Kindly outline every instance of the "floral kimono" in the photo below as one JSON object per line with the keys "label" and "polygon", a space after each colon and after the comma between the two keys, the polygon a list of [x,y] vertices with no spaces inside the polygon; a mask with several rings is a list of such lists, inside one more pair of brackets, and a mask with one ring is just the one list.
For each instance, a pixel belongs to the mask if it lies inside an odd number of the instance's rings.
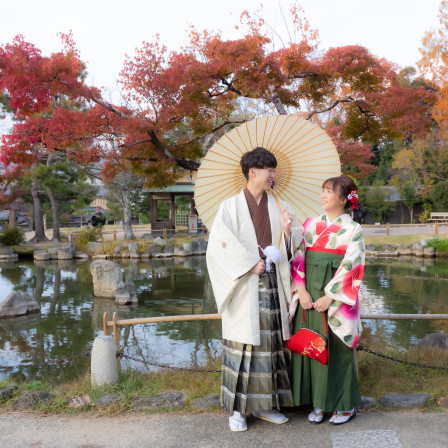
{"label": "floral kimono", "polygon": [[[365,255],[364,241],[361,226],[353,221],[348,214],[343,214],[328,226],[326,214],[316,217],[307,219],[304,224],[304,240],[301,247],[295,254],[291,265],[292,287],[293,292],[298,285],[305,284],[314,302],[324,295],[333,299],[331,306],[324,314],[329,327],[328,334],[329,360],[328,365],[322,366],[315,360],[293,354],[293,385],[294,401],[295,405],[310,404],[327,412],[348,410],[361,403],[353,351],[360,337],[362,328],[360,324],[358,294],[364,269]],[[297,332],[302,325],[303,316],[306,316],[306,327],[324,334],[325,328],[322,318],[322,314],[313,309],[305,312],[299,304],[298,295],[293,293],[289,314],[295,315],[294,332]]]}

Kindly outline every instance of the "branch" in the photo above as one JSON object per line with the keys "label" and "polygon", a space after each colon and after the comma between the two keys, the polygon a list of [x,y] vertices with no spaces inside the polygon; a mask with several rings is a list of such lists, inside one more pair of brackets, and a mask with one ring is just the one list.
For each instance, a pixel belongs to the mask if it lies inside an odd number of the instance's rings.
{"label": "branch", "polygon": [[355,102],[354,98],[350,96],[349,96],[342,99],[336,101],[331,105],[327,108],[319,110],[315,110],[311,111],[306,119],[306,120],[310,120],[313,115],[322,113],[327,112],[331,110],[339,104],[342,103],[346,103]]}
{"label": "branch", "polygon": [[132,117],[126,114],[125,114],[111,104],[105,101],[100,98],[95,97],[91,97],[91,100],[104,108],[109,111],[112,112],[117,115],[124,119],[128,119]]}
{"label": "branch", "polygon": [[169,159],[174,161],[182,168],[192,171],[197,171],[200,166],[200,163],[187,159],[179,159],[175,158],[161,142],[158,138],[155,131],[153,130],[148,132],[152,143],[157,150],[163,154]]}
{"label": "branch", "polygon": [[318,73],[312,72],[307,72],[303,73],[294,75],[288,75],[288,79],[302,79],[307,77],[311,77],[314,76],[314,77],[318,76]]}
{"label": "branch", "polygon": [[236,80],[236,79],[231,82],[230,82],[223,78],[221,78],[221,83],[227,86],[229,91],[231,91],[238,94],[240,96],[246,97],[246,95],[242,95],[244,94],[239,90],[234,87],[233,88],[233,84]]}
{"label": "branch", "polygon": [[248,120],[240,120],[236,121],[226,121],[220,125],[216,127],[207,133],[201,136],[183,143],[174,145],[176,147],[187,145],[200,140],[216,132],[224,127],[228,125],[235,124],[242,124],[246,122]]}
{"label": "branch", "polygon": [[[154,145],[155,149],[164,155],[169,159],[173,160],[179,166],[182,168],[193,171],[197,171],[200,165],[200,163],[187,159],[178,159],[174,157],[162,143],[158,138],[154,129],[148,130],[150,138],[150,142]],[[111,111],[119,116],[124,119],[128,119],[132,117],[123,113],[111,104],[99,98],[92,97],[92,101],[98,104],[107,110]]]}

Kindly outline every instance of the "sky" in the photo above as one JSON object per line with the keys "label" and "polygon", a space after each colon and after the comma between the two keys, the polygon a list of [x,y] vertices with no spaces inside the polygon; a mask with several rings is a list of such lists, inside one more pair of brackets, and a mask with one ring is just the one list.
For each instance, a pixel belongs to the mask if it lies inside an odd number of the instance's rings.
{"label": "sky", "polygon": [[[86,62],[89,74],[88,83],[113,91],[126,54],[132,56],[142,41],[152,41],[155,34],[159,34],[162,42],[172,51],[187,43],[187,28],[190,23],[199,29],[221,30],[225,38],[231,39],[241,36],[241,31],[236,31],[234,25],[238,23],[242,10],[254,11],[261,4],[259,0],[152,0],[79,0],[75,2],[60,0],[23,0],[16,2],[9,0],[0,0],[0,44],[10,43],[17,34],[21,34],[40,49],[45,56],[63,48],[58,33],[72,31],[82,58]],[[419,57],[418,49],[425,31],[438,25],[437,14],[440,0],[301,0],[301,4],[312,27],[319,31],[320,49],[338,46],[359,44],[368,48],[374,55],[385,58],[402,66],[415,65]],[[278,0],[264,0],[265,17],[277,28],[281,29],[281,17],[278,12]],[[279,0],[287,8],[289,0]]]}

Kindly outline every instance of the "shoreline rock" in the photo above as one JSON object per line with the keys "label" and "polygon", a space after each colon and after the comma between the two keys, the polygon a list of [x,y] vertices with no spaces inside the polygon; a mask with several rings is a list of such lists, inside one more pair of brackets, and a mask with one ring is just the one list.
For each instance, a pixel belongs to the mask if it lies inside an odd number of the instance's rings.
{"label": "shoreline rock", "polygon": [[136,398],[133,403],[133,407],[135,410],[154,409],[167,407],[165,408],[178,409],[184,407],[187,396],[185,392],[177,391],[168,391],[149,397],[144,397]]}
{"label": "shoreline rock", "polygon": [[1,302],[0,307],[0,319],[13,318],[29,314],[36,313],[40,313],[40,306],[28,293],[19,291],[13,291]]}
{"label": "shoreline rock", "polygon": [[432,394],[426,394],[422,393],[412,394],[389,393],[383,395],[379,397],[378,401],[381,405],[392,408],[403,408],[407,409],[414,408],[422,408],[426,406],[427,401],[432,398]]}

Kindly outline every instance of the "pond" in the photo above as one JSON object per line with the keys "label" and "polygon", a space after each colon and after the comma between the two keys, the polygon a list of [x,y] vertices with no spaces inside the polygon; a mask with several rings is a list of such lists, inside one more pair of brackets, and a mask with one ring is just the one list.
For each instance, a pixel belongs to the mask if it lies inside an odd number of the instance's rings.
{"label": "pond", "polygon": [[[18,318],[0,320],[0,378],[18,370],[34,378],[48,378],[56,381],[75,377],[88,370],[89,358],[55,364],[41,362],[61,359],[83,353],[90,349],[95,337],[102,334],[102,316],[106,310],[111,317],[114,311],[118,311],[120,318],[150,317],[154,316],[215,313],[216,309],[207,276],[205,256],[182,259],[139,261],[123,261],[121,265],[125,281],[133,281],[136,287],[139,303],[135,308],[118,307],[113,300],[94,298],[90,262],[62,261],[44,262],[22,261],[0,264],[0,301],[14,290],[26,291],[40,302],[42,313]],[[448,313],[446,291],[448,284],[448,262],[437,260],[409,259],[384,259],[368,260],[361,292],[361,312],[378,313]],[[123,327],[121,331],[121,350],[127,354],[154,363],[185,367],[203,365],[220,355],[221,349],[220,321],[200,321],[196,322],[173,322]],[[430,332],[448,332],[448,321],[363,321],[364,331],[360,343],[373,348],[386,344],[406,348],[416,343]],[[122,361],[122,367],[142,368],[141,364],[130,361]],[[35,367],[18,368],[22,364],[42,364]]]}

